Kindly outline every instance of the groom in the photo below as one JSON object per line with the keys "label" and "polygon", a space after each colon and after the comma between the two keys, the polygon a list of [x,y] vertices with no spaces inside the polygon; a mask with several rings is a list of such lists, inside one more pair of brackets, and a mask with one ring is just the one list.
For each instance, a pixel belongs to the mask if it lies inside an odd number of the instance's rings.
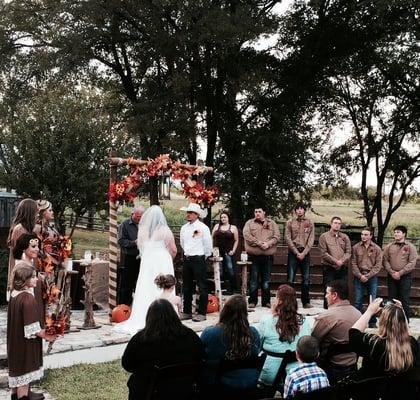
{"label": "groom", "polygon": [[[181,320],[191,319],[196,322],[198,322],[206,320],[206,316],[208,300],[208,294],[206,282],[207,272],[206,258],[210,256],[212,251],[212,240],[209,228],[198,219],[205,217],[206,213],[198,204],[190,203],[187,208],[181,208],[181,210],[186,211],[186,218],[188,222],[182,226],[180,233],[180,244],[184,252],[183,273],[183,312],[180,316]],[[196,280],[199,291],[199,301],[198,314],[192,317],[192,299],[194,287],[193,281]]]}

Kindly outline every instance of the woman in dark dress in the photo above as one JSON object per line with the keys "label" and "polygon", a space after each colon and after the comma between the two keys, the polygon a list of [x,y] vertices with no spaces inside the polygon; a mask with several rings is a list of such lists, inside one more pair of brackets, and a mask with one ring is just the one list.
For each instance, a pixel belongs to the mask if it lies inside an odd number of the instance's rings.
{"label": "woman in dark dress", "polygon": [[[122,357],[122,365],[125,370],[132,373],[127,384],[129,388],[129,400],[143,399],[148,392],[153,372],[153,366],[165,366],[178,363],[194,362],[201,363],[204,356],[203,345],[196,333],[182,324],[172,304],[167,299],[158,299],[151,304],[147,312],[145,328],[136,333],[129,342]],[[189,391],[181,383],[179,386],[168,383],[168,387],[159,387],[160,398],[178,398],[189,399],[183,390]]]}
{"label": "woman in dark dress", "polygon": [[228,278],[230,285],[229,292],[231,293],[237,289],[236,277],[234,271],[233,258],[239,242],[238,230],[236,226],[230,224],[229,220],[230,218],[227,212],[221,212],[219,223],[214,226],[212,233],[214,246],[219,248],[220,255],[223,259],[222,266],[223,273],[227,273]]}
{"label": "woman in dark dress", "polygon": [[[400,302],[397,299],[381,308],[382,298],[376,298],[368,307],[366,311],[353,326],[349,331],[349,344],[356,353],[363,358],[362,366],[356,374],[356,379],[362,379],[381,376],[392,377],[402,377],[404,372],[408,371],[415,366],[419,356],[419,347],[416,339],[409,335],[409,329],[406,317],[404,311]],[[391,384],[384,391],[386,398],[396,398],[398,397],[406,399],[412,398],[410,394],[413,389],[410,385],[399,385]],[[378,334],[369,334],[364,332],[368,325],[370,318],[380,312],[378,328]],[[396,394],[392,391],[398,386]]]}
{"label": "woman in dark dress", "polygon": [[34,295],[34,289],[37,283],[37,279],[34,268],[23,261],[19,261],[15,266],[13,274],[13,288],[8,308],[7,335],[7,347],[9,374],[9,386],[12,390],[12,399],[44,399],[43,395],[30,392],[29,387],[30,383],[43,377],[42,358],[42,337],[48,341],[55,341],[55,337],[47,334],[41,327],[41,322],[39,316],[38,304]]}

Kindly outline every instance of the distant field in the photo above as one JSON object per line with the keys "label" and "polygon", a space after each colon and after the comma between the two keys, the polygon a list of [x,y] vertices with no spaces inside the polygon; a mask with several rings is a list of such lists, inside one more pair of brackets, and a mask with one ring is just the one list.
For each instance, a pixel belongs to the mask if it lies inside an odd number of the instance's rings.
{"label": "distant field", "polygon": [[[314,212],[307,213],[311,215],[315,222],[320,222],[329,223],[332,216],[340,216],[345,224],[354,225],[365,225],[365,220],[363,216],[363,206],[361,202],[355,201],[335,200],[337,201],[326,201],[318,200],[313,202],[312,208]],[[408,235],[412,237],[420,237],[420,204],[408,203],[399,208],[392,218],[387,231],[387,236],[392,236],[393,227],[398,224],[406,225],[408,229]]]}
{"label": "distant field", "polygon": [[[316,222],[329,223],[332,216],[340,216],[345,224],[350,225],[365,225],[365,220],[362,216],[362,203],[357,201],[335,200],[337,201],[315,200],[312,205],[312,210],[306,214]],[[86,249],[97,251],[107,251],[108,247],[108,233],[76,229],[73,236],[75,258],[81,257]],[[408,203],[400,208],[393,217],[386,236],[392,236],[392,228],[397,224],[402,224],[408,226],[409,237],[420,237],[420,204]],[[169,223],[172,226],[181,226],[185,221],[185,213],[179,209],[187,205],[187,201],[181,196],[174,195],[174,200],[163,201],[161,205]],[[130,215],[130,208],[124,207],[119,212],[119,223]],[[224,206],[218,203],[212,210],[214,215]],[[141,202],[142,205],[147,206],[147,203]]]}

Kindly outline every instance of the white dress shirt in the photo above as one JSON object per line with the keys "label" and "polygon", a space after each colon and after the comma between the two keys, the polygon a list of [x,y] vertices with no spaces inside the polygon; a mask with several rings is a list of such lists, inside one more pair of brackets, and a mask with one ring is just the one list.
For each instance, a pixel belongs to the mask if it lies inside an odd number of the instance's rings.
{"label": "white dress shirt", "polygon": [[185,255],[188,256],[199,256],[204,255],[208,258],[212,253],[212,238],[208,226],[198,220],[194,221],[196,222],[191,223],[189,222],[182,226],[180,233],[180,243]]}

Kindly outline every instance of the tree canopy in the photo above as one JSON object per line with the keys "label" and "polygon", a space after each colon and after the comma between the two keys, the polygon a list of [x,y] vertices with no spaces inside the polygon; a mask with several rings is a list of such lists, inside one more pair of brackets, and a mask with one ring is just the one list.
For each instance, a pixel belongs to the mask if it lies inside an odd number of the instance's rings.
{"label": "tree canopy", "polygon": [[[348,82],[353,101],[369,101],[378,91],[389,94],[380,101],[394,101],[395,109],[383,119],[393,124],[381,127],[382,136],[390,140],[391,134],[407,128],[412,136],[418,128],[415,117],[418,109],[418,61],[415,56],[415,0],[372,1],[340,0],[294,2],[284,15],[274,12],[277,1],[183,1],[179,0],[125,1],[15,0],[6,4],[1,3],[3,24],[0,30],[4,92],[11,94],[8,103],[15,101],[16,123],[10,117],[2,129],[7,135],[28,117],[20,115],[39,101],[37,85],[46,79],[57,86],[69,76],[76,76],[75,85],[82,81],[108,99],[107,108],[102,108],[102,116],[122,133],[118,140],[138,158],[154,157],[163,152],[193,164],[202,156],[206,165],[215,167],[216,173],[206,176],[206,183],[218,183],[224,192],[234,220],[240,223],[250,215],[254,206],[265,206],[271,214],[288,214],[297,199],[310,200],[311,190],[329,168],[329,159],[325,155],[325,145],[330,139],[328,132],[333,124],[347,120],[355,122],[350,114],[346,115],[342,82]],[[255,42],[274,34],[277,40],[273,46],[260,49]],[[353,173],[362,162],[353,151],[345,153],[352,157]],[[368,86],[369,95],[352,90],[361,81]],[[405,168],[404,173],[393,170],[400,180],[412,170]],[[200,155],[200,140],[205,142],[206,154]],[[370,212],[365,208],[368,223],[372,221],[369,212],[377,213],[378,207]],[[11,84],[26,88],[27,92],[11,89]],[[58,96],[56,111],[60,112],[63,99]],[[21,161],[27,148],[21,146],[18,151]],[[151,200],[158,203],[157,191],[154,187]],[[381,78],[371,87],[372,73]],[[382,152],[377,159],[388,159],[388,154]],[[105,134],[114,135],[108,125]],[[365,104],[361,103],[357,110],[364,111]],[[80,115],[90,118],[88,110]],[[24,128],[31,130],[28,120]],[[113,143],[109,136],[106,143]]]}

